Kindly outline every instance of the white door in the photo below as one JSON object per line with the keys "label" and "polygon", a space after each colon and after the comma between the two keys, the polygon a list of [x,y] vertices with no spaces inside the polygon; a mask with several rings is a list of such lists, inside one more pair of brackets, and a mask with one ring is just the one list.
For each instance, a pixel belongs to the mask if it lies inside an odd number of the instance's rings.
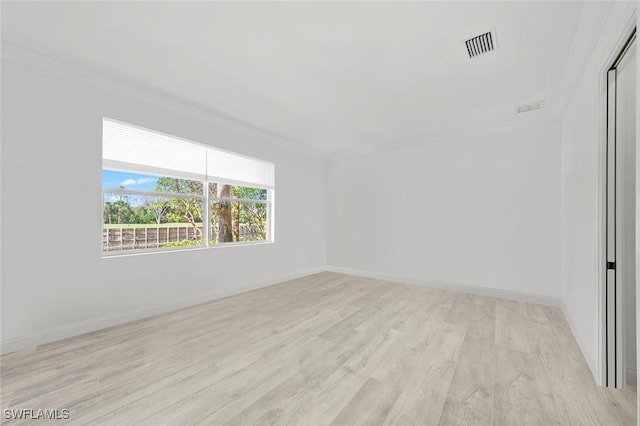
{"label": "white door", "polygon": [[607,235],[606,258],[607,265],[606,310],[606,369],[606,386],[622,388],[627,381],[636,383],[636,317],[635,270],[636,266],[635,235],[635,201],[636,95],[636,46],[634,33],[608,72],[607,79],[608,100],[607,105]]}

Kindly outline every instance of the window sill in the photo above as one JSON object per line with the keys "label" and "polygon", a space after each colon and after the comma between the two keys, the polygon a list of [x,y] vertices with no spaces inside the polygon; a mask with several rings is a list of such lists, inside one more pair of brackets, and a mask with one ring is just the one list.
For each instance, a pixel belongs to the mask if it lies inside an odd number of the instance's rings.
{"label": "window sill", "polygon": [[261,241],[257,242],[239,242],[218,244],[207,247],[172,248],[158,249],[150,249],[130,250],[114,251],[106,253],[102,253],[102,259],[118,258],[125,257],[148,255],[171,253],[175,253],[216,249],[223,249],[229,247],[241,247],[267,245],[274,244],[274,241]]}

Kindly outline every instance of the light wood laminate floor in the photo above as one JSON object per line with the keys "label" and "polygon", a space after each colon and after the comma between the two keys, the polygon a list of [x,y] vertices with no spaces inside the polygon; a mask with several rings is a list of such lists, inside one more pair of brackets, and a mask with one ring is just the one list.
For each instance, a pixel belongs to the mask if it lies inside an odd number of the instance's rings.
{"label": "light wood laminate floor", "polygon": [[635,425],[635,393],[596,387],[579,349],[560,311],[555,308],[325,272],[247,293],[3,356],[1,360],[2,408],[54,408],[70,410],[69,424],[160,424],[246,425],[253,424],[332,425],[380,424],[391,425]]}

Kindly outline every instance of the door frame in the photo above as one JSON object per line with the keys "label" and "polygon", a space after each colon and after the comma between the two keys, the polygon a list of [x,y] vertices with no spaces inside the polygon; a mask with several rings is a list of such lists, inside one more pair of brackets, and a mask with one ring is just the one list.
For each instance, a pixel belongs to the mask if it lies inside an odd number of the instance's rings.
{"label": "door frame", "polygon": [[[636,30],[638,17],[635,10],[627,23],[620,32],[617,40],[610,49],[610,53],[600,72],[599,91],[600,104],[599,124],[598,168],[598,248],[596,269],[598,277],[598,360],[597,366],[598,370],[596,380],[600,386],[607,386],[607,246],[607,170],[608,126],[608,79],[609,71],[614,65]],[[617,327],[616,338],[618,346],[620,346],[624,335],[623,327]],[[640,291],[640,277],[636,276],[636,292]],[[618,383],[618,387],[624,386],[625,379],[623,374],[622,383]],[[620,297],[615,304],[620,305]],[[616,308],[622,311],[621,305]],[[640,242],[636,240],[636,248]],[[639,224],[635,223],[637,229]],[[638,228],[635,233],[638,235]],[[636,49],[638,44],[636,39]],[[636,139],[636,148],[638,144]]]}

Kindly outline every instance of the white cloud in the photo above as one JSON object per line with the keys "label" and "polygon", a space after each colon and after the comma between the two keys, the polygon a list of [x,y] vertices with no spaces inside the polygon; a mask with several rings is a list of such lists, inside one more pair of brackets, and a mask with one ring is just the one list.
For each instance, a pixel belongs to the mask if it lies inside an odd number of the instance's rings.
{"label": "white cloud", "polygon": [[143,177],[136,180],[137,179],[130,178],[125,180],[120,183],[121,186],[128,186],[139,185],[151,182],[154,182],[158,179],[154,178],[147,178]]}

